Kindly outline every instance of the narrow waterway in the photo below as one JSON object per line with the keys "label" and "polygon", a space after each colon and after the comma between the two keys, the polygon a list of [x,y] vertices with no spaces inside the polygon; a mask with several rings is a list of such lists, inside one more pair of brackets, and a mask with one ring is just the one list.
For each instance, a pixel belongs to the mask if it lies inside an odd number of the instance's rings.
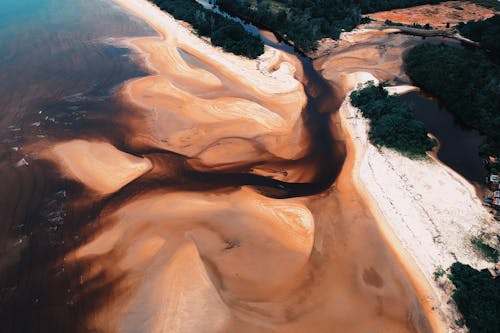
{"label": "narrow waterway", "polygon": [[411,106],[417,119],[423,122],[430,133],[432,133],[439,141],[440,145],[439,150],[437,155],[440,160],[460,174],[469,181],[477,185],[482,185],[486,174],[486,170],[479,154],[479,148],[482,141],[482,137],[478,131],[464,125],[450,112],[436,100],[417,92],[412,92],[401,95],[401,98]]}

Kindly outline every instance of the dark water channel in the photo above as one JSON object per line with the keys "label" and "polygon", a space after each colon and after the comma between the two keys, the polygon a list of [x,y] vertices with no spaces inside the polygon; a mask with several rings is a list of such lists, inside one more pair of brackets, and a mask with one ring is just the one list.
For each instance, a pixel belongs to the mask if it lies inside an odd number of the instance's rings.
{"label": "dark water channel", "polygon": [[281,50],[296,57],[301,63],[304,76],[302,80],[308,100],[303,116],[305,125],[311,137],[312,142],[309,153],[305,158],[307,163],[314,165],[316,170],[316,179],[310,184],[288,184],[286,188],[293,188],[296,192],[294,196],[318,193],[330,187],[340,173],[346,154],[345,146],[339,125],[335,126],[336,132],[332,132],[330,125],[331,114],[337,111],[341,103],[341,98],[332,87],[330,83],[315,70],[312,60],[301,53],[283,41],[276,42],[267,38],[262,27],[258,27],[240,18],[232,16],[205,0],[195,0],[206,8],[238,22],[249,32],[260,36],[265,45]]}
{"label": "dark water channel", "polygon": [[424,123],[430,133],[432,133],[439,140],[440,148],[437,155],[440,160],[470,181],[477,184],[482,184],[486,173],[483,162],[479,154],[479,149],[482,139],[479,132],[464,125],[450,112],[443,107],[439,102],[432,98],[423,95],[417,92],[411,92],[406,94],[401,95],[401,98],[411,106],[414,111],[416,118]]}

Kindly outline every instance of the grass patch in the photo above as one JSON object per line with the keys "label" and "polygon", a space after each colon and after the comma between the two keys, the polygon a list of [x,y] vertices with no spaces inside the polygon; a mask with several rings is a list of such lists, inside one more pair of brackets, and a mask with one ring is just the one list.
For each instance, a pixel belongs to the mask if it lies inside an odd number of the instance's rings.
{"label": "grass patch", "polygon": [[471,240],[471,242],[476,249],[481,252],[484,257],[490,261],[494,263],[498,262],[498,256],[499,254],[497,250],[491,247],[483,242],[478,238],[475,238]]}

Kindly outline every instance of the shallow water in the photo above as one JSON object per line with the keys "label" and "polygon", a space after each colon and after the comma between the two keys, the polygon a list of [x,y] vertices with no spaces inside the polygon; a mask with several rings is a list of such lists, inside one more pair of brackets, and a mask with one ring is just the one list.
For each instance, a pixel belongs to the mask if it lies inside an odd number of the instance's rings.
{"label": "shallow water", "polygon": [[104,129],[113,127],[107,123],[95,121],[104,115],[110,115],[121,109],[110,93],[115,86],[127,79],[146,74],[130,57],[128,50],[110,45],[105,39],[154,34],[145,23],[130,17],[108,0],[2,0],[0,4],[0,131],[0,190],[0,319],[3,332],[55,332],[74,331],[76,322],[87,313],[85,306],[73,307],[72,290],[77,289],[77,276],[68,276],[68,271],[61,259],[68,250],[78,244],[78,229],[88,221],[88,214],[68,211],[67,204],[81,190],[79,185],[60,179],[50,163],[32,159],[26,147],[34,143],[45,146],[51,141],[82,136],[111,136],[115,132]]}

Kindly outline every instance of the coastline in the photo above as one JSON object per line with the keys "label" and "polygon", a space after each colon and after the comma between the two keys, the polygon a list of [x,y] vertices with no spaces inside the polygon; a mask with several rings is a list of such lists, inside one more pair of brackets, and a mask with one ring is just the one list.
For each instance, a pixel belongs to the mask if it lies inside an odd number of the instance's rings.
{"label": "coastline", "polygon": [[[349,95],[357,86],[370,80],[379,81],[370,74],[365,72],[347,74],[346,97],[339,111],[343,128],[351,141],[355,159],[352,176],[356,185],[364,196],[374,215],[382,233],[399,258],[401,263],[419,291],[429,314],[429,318],[438,332],[460,332],[464,330],[455,325],[455,320],[460,316],[453,304],[449,304],[451,287],[449,282],[434,280],[433,273],[440,267],[446,269],[456,260],[482,269],[492,265],[479,257],[472,247],[470,238],[477,235],[487,225],[490,218],[476,194],[474,187],[454,171],[432,156],[421,160],[412,160],[386,148],[377,149],[368,140],[368,121],[362,117],[359,111],[350,104]],[[425,200],[437,191],[451,198],[440,201],[436,197]]]}
{"label": "coastline", "polygon": [[[357,176],[361,173],[363,165],[358,162],[363,158],[365,162],[369,146],[360,145],[357,141],[356,131],[348,131],[350,139],[348,147],[354,147],[355,154],[350,158],[354,158],[354,166],[351,175],[360,193],[366,200],[376,218],[377,223],[383,237],[401,265],[402,270],[406,272],[414,287],[428,315],[428,319],[435,331],[443,331],[444,324],[433,311],[438,302],[431,291],[433,287],[429,282],[429,278],[424,274],[420,264],[406,244],[398,237],[399,233],[393,224],[388,223],[386,215],[380,202],[375,199],[371,190],[367,184],[367,180]],[[234,62],[230,61],[228,72],[232,75],[237,75],[246,82],[245,88],[249,88],[262,96],[278,94],[285,94],[297,89],[298,81],[292,78],[294,73],[293,66],[281,62],[279,69],[273,72],[267,72],[268,69],[275,67],[278,51],[266,50],[271,53],[255,63],[250,61],[229,55],[228,58],[235,58]],[[154,6],[142,0],[127,1],[123,0],[114,0],[132,13],[142,18],[152,25],[162,37],[148,39],[164,40],[178,37],[168,35],[161,25],[163,21],[172,21],[179,26],[170,16],[164,14],[160,17],[157,10],[152,11],[156,14],[151,17],[143,10],[145,6]],[[213,64],[218,64],[218,69],[223,70],[227,58],[225,53],[223,59],[218,59],[215,49],[207,45],[185,29],[181,34],[187,33],[189,37],[177,38],[178,45],[188,48],[190,52],[208,57]],[[153,66],[150,61],[146,59],[147,66],[157,72],[158,76],[162,75],[161,70]],[[344,129],[349,126],[347,118],[343,113],[341,108],[342,125]],[[139,103],[132,98],[127,85],[126,92],[129,100],[143,107],[147,105]],[[136,39],[124,42],[135,46],[137,51],[142,49],[135,42],[142,39]],[[195,47],[188,45],[191,39],[196,40]],[[219,83],[215,80],[208,82],[215,86]],[[297,119],[299,114],[295,111],[292,118]],[[302,88],[299,83],[299,89],[303,96]],[[204,53],[205,49],[210,49],[210,52]],[[268,63],[269,58],[273,64]],[[142,79],[130,81],[137,82]],[[241,65],[241,69],[235,69]],[[302,104],[298,109],[302,110]],[[218,156],[224,155],[220,152]],[[165,20],[166,16],[170,20]]]}
{"label": "coastline", "polygon": [[[306,153],[309,137],[303,130],[301,113],[307,99],[302,85],[294,78],[295,70],[292,59],[282,51],[267,47],[264,54],[254,61],[223,52],[221,48],[214,48],[206,40],[198,38],[186,26],[160,10],[154,4],[141,0],[113,0],[132,14],[148,22],[161,36],[125,39],[118,42],[132,49],[153,74],[126,82],[121,92],[125,100],[143,110],[152,110],[142,115],[148,118],[148,128],[142,128],[140,137],[130,139],[133,145],[153,145],[161,149],[166,149],[189,157],[191,166],[199,170],[210,168],[228,169],[250,161],[259,162],[267,158],[291,160],[301,158]],[[296,181],[303,176],[287,169],[287,181]],[[254,173],[260,174],[265,171],[254,169]],[[196,63],[199,68],[192,67],[190,62]],[[251,141],[258,141],[258,149]]]}

